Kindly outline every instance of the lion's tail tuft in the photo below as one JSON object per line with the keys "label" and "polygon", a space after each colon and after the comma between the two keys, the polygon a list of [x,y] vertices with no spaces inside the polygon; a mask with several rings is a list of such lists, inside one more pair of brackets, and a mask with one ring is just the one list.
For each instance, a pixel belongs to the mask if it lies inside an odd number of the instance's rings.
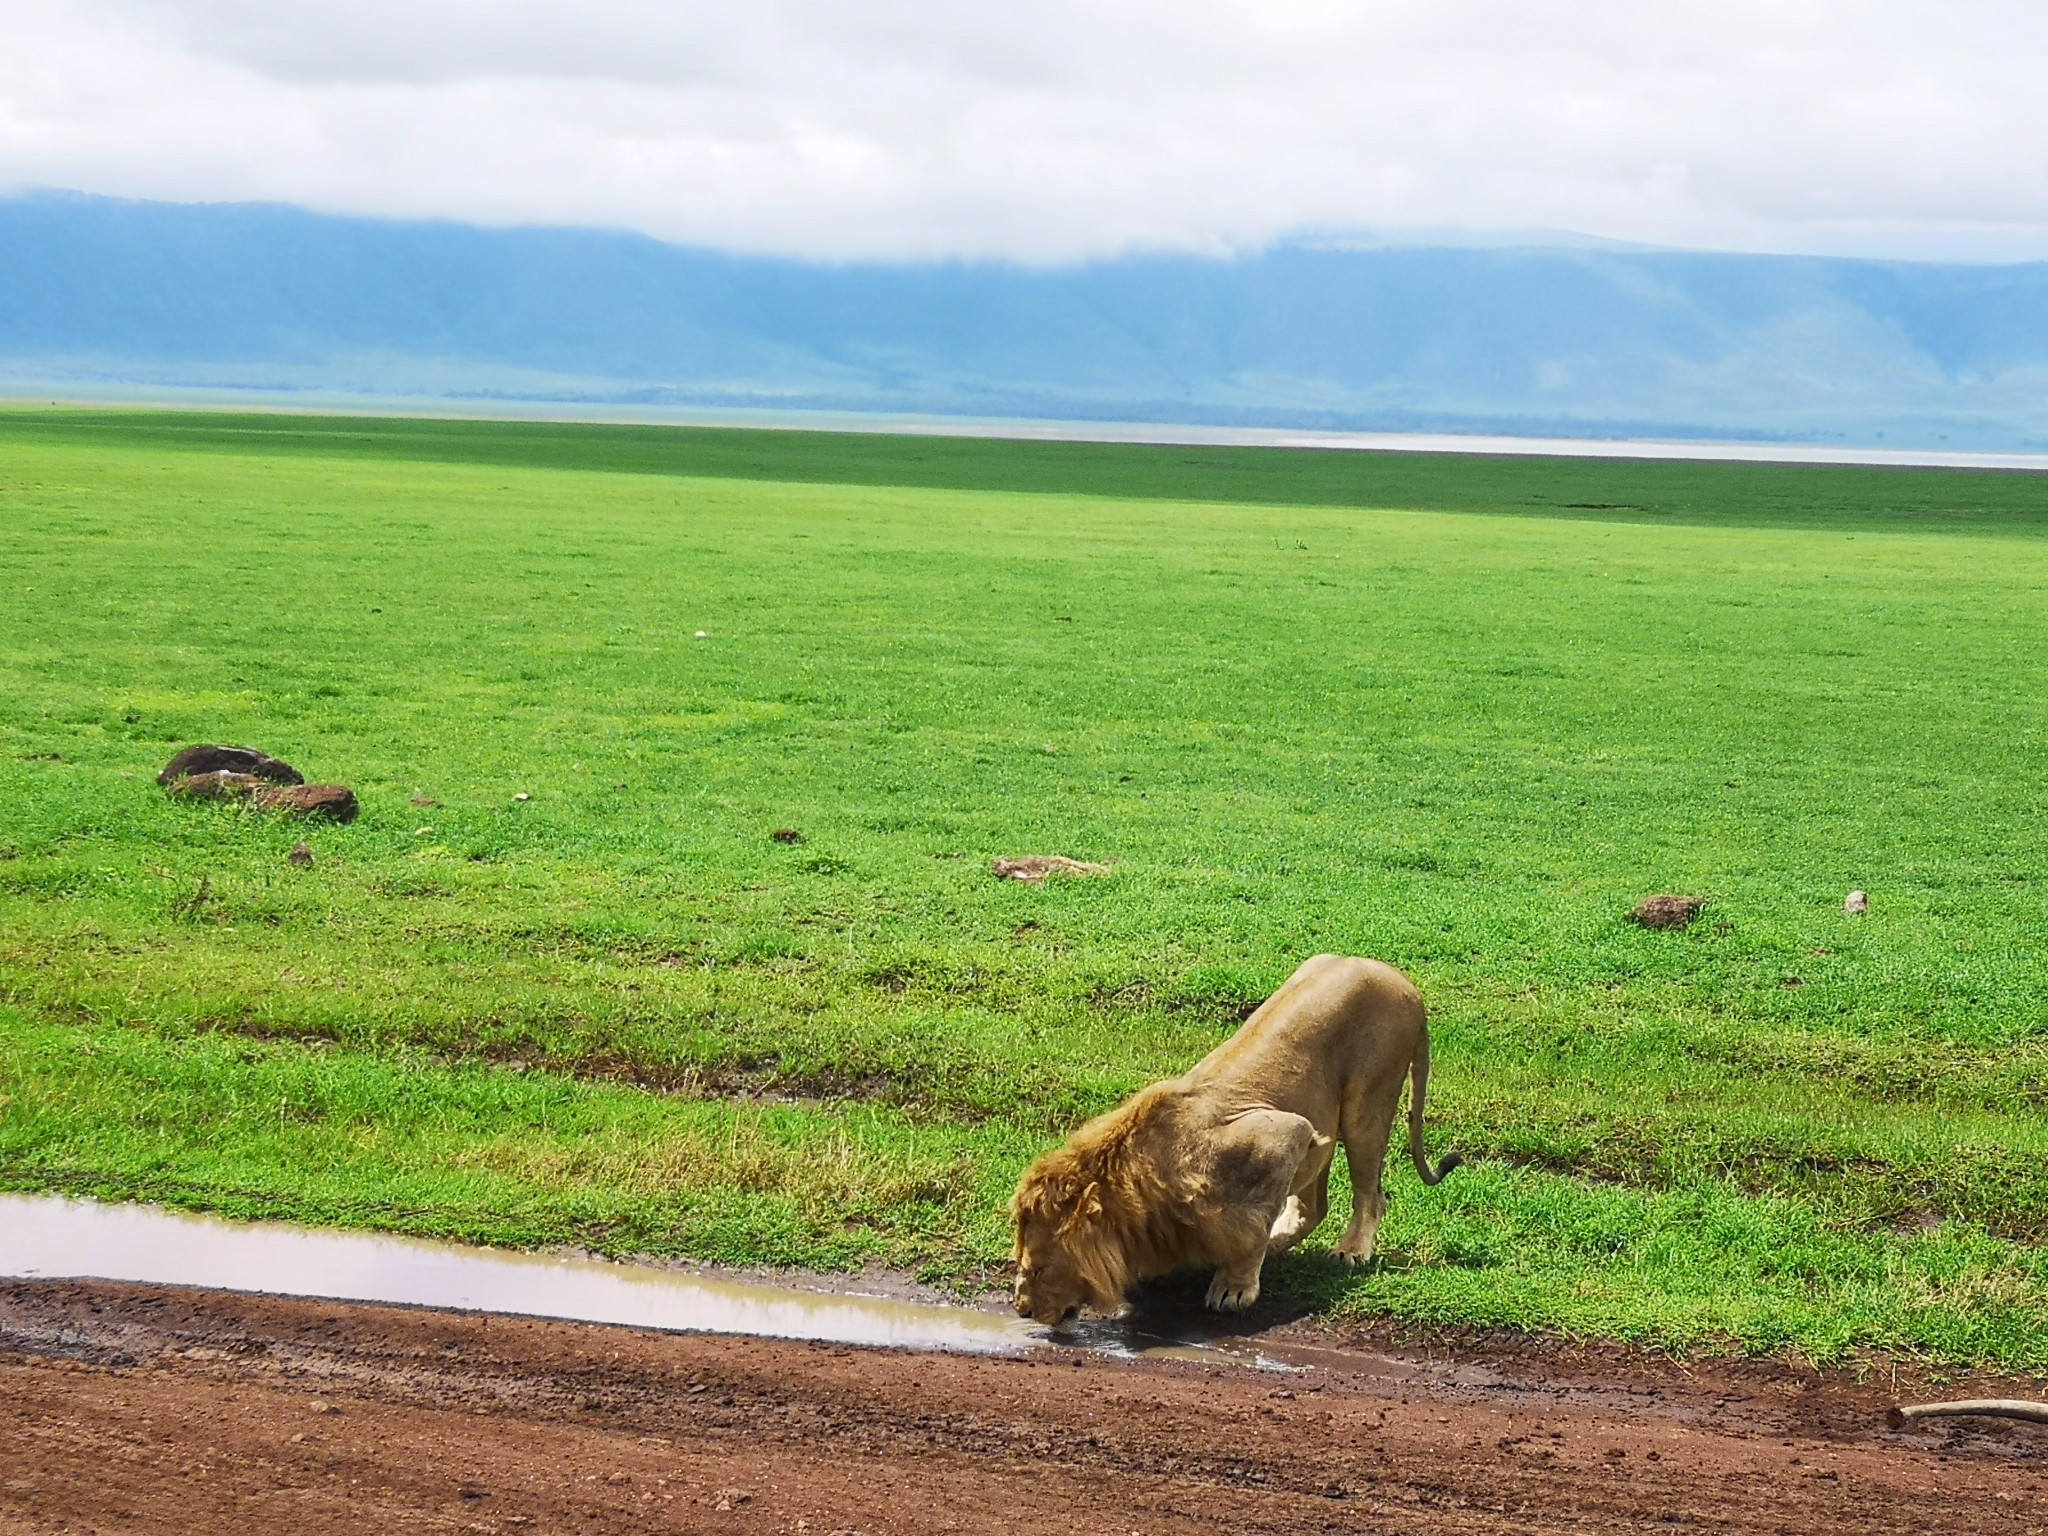
{"label": "lion's tail tuft", "polygon": [[1409,1112],[1410,1148],[1412,1160],[1424,1185],[1435,1186],[1464,1160],[1456,1153],[1447,1154],[1433,1170],[1427,1158],[1424,1137],[1424,1116],[1430,1059],[1426,1026],[1411,1066],[1411,1088]]}

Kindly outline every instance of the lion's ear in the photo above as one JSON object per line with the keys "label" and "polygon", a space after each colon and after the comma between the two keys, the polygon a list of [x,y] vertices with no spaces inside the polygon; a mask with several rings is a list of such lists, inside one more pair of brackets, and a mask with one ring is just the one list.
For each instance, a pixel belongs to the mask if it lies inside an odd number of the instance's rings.
{"label": "lion's ear", "polygon": [[1064,1236],[1101,1216],[1104,1209],[1099,1184],[1091,1182],[1082,1188],[1073,1198],[1071,1207],[1059,1224],[1059,1231]]}

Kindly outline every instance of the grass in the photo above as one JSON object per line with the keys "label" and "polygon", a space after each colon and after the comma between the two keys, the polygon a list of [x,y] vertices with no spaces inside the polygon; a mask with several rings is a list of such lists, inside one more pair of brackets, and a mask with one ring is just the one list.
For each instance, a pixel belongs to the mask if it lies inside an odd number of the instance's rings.
{"label": "grass", "polygon": [[[1309,952],[1375,953],[1414,974],[1433,1007],[1435,1143],[1477,1158],[1436,1192],[1397,1179],[1383,1271],[1353,1278],[1317,1252],[1272,1265],[1272,1281],[1333,1311],[1837,1357],[1865,1348],[2048,1371],[2048,961],[2044,952],[2048,482],[2012,474],[1412,457],[611,428],[17,410],[0,413],[0,1182],[507,1242],[836,1267],[877,1259],[976,1284],[1006,1256],[1002,1203],[1023,1162],[1082,1116],[1196,1057]],[[246,740],[362,796],[356,825],[309,829],[166,799],[152,777],[176,745]],[[991,879],[989,857],[1026,851],[1116,861],[1110,877],[1030,888]],[[1622,914],[1662,889],[1711,898],[1686,933],[1638,931]]]}

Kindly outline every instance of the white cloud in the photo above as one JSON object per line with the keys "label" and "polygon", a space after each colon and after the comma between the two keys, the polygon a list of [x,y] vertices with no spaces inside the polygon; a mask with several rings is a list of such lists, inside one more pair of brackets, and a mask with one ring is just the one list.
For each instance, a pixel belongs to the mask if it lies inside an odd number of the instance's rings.
{"label": "white cloud", "polygon": [[623,226],[690,243],[821,256],[956,255],[1059,259],[1137,247],[1223,251],[1310,229],[1562,229],[1659,244],[1969,257],[2048,256],[2047,6],[1988,0],[1050,0],[222,0],[7,0],[0,8],[0,189],[51,186],[170,200],[271,199],[358,213]]}

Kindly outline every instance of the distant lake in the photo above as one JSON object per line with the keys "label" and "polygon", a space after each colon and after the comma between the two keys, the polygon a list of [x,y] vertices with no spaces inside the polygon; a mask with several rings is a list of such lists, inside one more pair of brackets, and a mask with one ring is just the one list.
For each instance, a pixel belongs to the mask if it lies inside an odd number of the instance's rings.
{"label": "distant lake", "polygon": [[1357,432],[1142,422],[1051,420],[698,406],[648,406],[597,402],[401,397],[314,392],[177,389],[66,384],[59,389],[0,381],[0,402],[252,410],[287,413],[727,427],[1109,443],[1306,448],[1341,451],[1976,468],[2048,472],[2048,453],[1956,451],[1774,441],[1637,439]]}

